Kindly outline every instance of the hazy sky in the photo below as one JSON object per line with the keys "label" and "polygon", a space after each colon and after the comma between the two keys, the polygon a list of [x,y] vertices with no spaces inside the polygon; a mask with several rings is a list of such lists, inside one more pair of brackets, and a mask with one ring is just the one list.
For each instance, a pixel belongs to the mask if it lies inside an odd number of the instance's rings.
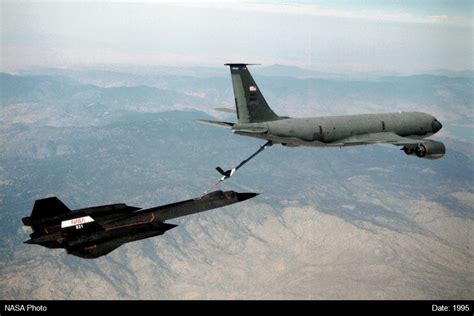
{"label": "hazy sky", "polygon": [[436,69],[473,70],[474,1],[439,0],[419,1],[369,1],[254,1],[250,2],[228,1],[203,2],[196,1],[169,2],[152,0],[135,3],[119,1],[33,1],[25,2],[1,0],[1,71],[11,71],[33,65],[60,67],[87,64],[175,65],[208,65],[219,66],[225,62],[254,62],[266,65],[277,63],[302,66],[325,71],[347,72],[354,71],[392,71],[412,73]]}

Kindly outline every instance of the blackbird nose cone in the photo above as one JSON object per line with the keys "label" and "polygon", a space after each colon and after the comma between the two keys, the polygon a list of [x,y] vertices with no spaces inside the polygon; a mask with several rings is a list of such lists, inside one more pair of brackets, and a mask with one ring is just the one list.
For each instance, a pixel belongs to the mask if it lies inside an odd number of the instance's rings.
{"label": "blackbird nose cone", "polygon": [[238,195],[237,197],[239,201],[244,201],[248,199],[252,198],[260,194],[258,193],[240,193],[236,194]]}

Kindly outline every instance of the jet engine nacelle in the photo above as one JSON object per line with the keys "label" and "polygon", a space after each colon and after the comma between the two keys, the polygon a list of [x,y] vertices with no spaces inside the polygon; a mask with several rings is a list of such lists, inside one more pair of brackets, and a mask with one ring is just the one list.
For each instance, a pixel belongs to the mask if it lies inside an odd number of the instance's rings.
{"label": "jet engine nacelle", "polygon": [[438,159],[444,156],[446,151],[445,146],[442,142],[432,141],[425,141],[413,147],[409,147],[405,146],[402,148],[407,155],[415,155],[420,158],[429,159]]}

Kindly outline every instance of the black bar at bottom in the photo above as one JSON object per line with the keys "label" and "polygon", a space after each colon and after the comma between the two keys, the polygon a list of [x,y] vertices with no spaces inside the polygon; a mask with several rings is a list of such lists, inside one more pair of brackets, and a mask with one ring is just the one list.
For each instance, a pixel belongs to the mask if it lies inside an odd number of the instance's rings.
{"label": "black bar at bottom", "polygon": [[266,314],[272,311],[281,312],[287,308],[293,311],[311,311],[312,315],[321,312],[334,314],[339,313],[357,313],[370,314],[393,313],[403,315],[407,313],[417,315],[444,315],[448,314],[465,315],[473,315],[473,301],[462,300],[424,301],[347,301],[343,300],[323,301],[241,301],[148,301],[133,300],[129,301],[92,301],[88,300],[60,301],[49,301],[1,300],[0,305],[0,315],[11,315],[19,313],[33,313],[37,315],[64,315],[74,311],[80,313],[91,313],[97,314],[105,312],[108,316],[114,313],[118,315],[125,315],[139,312],[140,315],[156,315],[158,311],[164,312],[169,311],[176,313],[180,311],[191,311],[195,314],[200,308],[206,315],[214,313],[218,315],[224,315],[229,313],[225,311],[249,313],[249,311],[258,311],[262,307]]}

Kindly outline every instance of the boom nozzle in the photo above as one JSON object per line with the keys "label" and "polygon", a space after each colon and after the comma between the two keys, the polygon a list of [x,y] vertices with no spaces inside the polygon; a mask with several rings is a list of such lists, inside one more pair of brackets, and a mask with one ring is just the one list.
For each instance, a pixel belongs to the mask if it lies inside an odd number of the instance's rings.
{"label": "boom nozzle", "polygon": [[237,168],[230,169],[225,171],[220,167],[216,167],[216,169],[223,177],[222,176],[221,180],[224,180],[230,177],[235,173],[236,169]]}

